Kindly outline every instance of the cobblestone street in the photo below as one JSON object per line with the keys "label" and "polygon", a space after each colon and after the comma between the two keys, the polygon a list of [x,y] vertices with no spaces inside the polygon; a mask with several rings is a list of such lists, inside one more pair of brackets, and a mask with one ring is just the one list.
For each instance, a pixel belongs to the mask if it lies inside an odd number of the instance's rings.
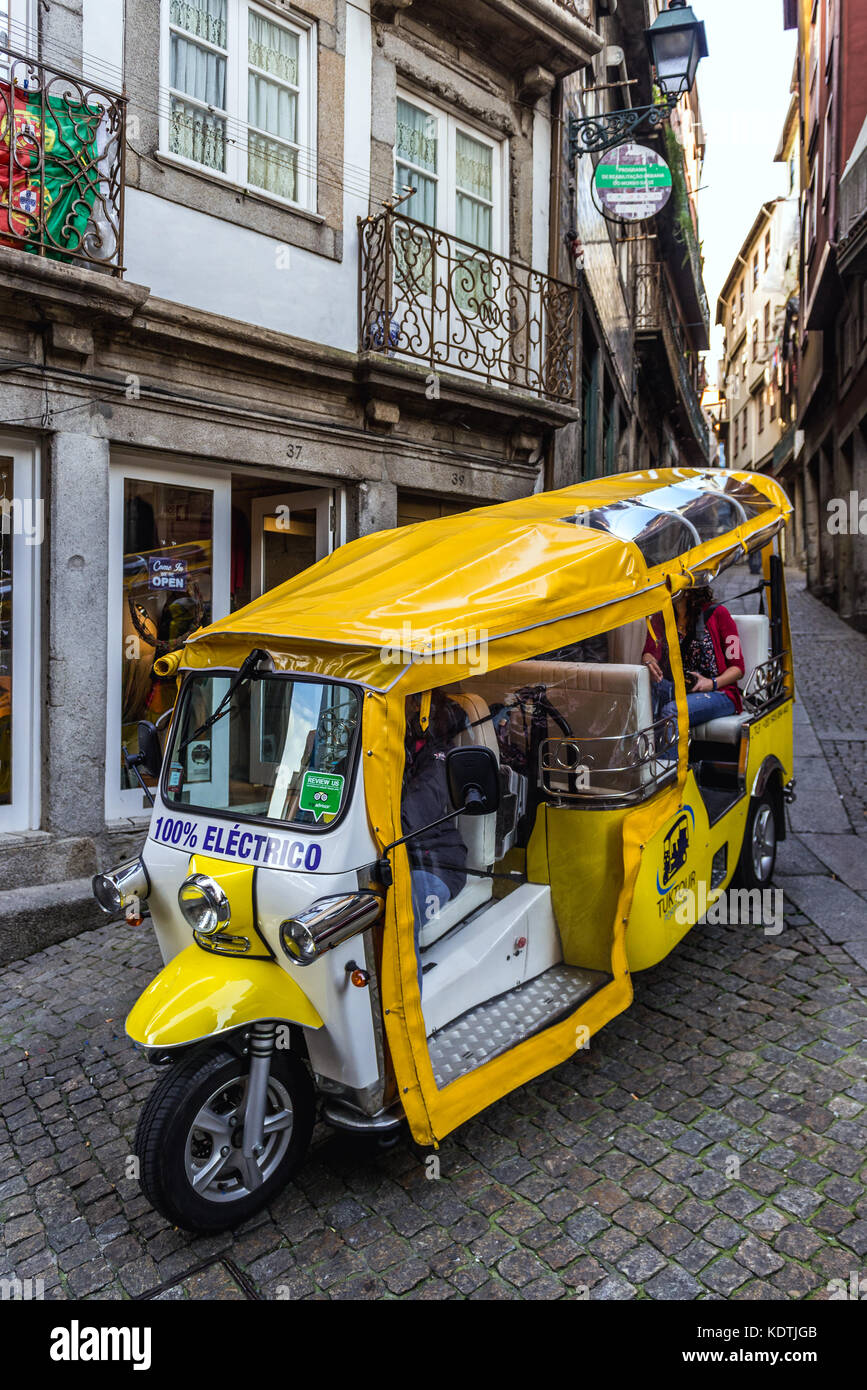
{"label": "cobblestone street", "polygon": [[[867,642],[807,594],[795,575],[789,585],[797,668],[797,801],[791,809],[792,835],[779,854],[777,882],[786,892],[785,930],[775,937],[758,926],[698,926],[663,964],[635,978],[635,1003],[570,1062],[512,1094],[443,1142],[432,1166],[406,1136],[387,1151],[319,1127],[301,1177],[268,1211],[234,1234],[200,1239],[171,1228],[150,1207],[125,1171],[139,1110],[153,1082],[153,1069],[136,1055],[123,1033],[124,1014],[160,965],[150,926],[109,925],[6,967],[0,976],[0,1215],[3,1221],[0,1278],[42,1279],[49,1298],[184,1298],[769,1299],[827,1298],[829,1281],[867,1275],[867,802]],[[756,581],[742,568],[734,576],[745,589]]]}

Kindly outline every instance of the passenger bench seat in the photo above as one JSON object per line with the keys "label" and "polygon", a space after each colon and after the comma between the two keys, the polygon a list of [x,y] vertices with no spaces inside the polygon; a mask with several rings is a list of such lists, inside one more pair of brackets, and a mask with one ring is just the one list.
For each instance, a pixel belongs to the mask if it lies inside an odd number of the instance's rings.
{"label": "passenger bench seat", "polygon": [[[739,684],[742,693],[748,689],[750,679],[755,669],[770,660],[770,627],[768,617],[760,615],[733,615],[738,629],[745,665],[744,675]],[[753,717],[746,710],[742,713],[723,716],[693,727],[693,739],[698,740],[737,745],[740,741],[742,727]]]}

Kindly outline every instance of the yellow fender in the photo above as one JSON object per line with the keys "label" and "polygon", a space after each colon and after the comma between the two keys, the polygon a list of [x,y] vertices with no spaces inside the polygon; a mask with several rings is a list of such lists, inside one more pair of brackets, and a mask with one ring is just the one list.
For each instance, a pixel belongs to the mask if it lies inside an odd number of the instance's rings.
{"label": "yellow fender", "polygon": [[215,956],[192,944],[171,960],[140,996],[126,1020],[126,1032],[134,1042],[147,1047],[174,1047],[196,1042],[258,1020],[275,1019],[315,1028],[322,1027],[322,1018],[298,986],[275,962]]}

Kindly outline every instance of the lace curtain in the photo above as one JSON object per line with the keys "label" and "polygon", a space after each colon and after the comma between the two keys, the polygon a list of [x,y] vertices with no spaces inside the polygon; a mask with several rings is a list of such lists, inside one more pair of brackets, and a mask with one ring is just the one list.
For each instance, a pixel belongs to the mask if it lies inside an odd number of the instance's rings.
{"label": "lace curtain", "polygon": [[[249,12],[248,56],[251,67],[248,76],[248,123],[251,128],[248,139],[248,181],[287,200],[296,200],[298,195],[298,152],[280,141],[298,142],[298,93],[285,83],[297,87],[299,67],[299,40],[296,34],[273,23],[262,16]],[[260,72],[252,72],[252,67],[259,68],[278,80],[272,82]],[[262,131],[282,139],[269,139]]]}
{"label": "lace curtain", "polygon": [[436,225],[437,203],[437,183],[435,178],[428,178],[418,172],[419,168],[428,170],[435,175],[438,171],[437,120],[428,113],[399,98],[397,102],[396,156],[395,191],[399,194],[406,183],[417,189],[416,193],[401,206],[406,215],[432,226]]}
{"label": "lace curtain", "polygon": [[[456,230],[459,237],[490,250],[492,243],[492,224],[490,203],[493,191],[492,149],[459,130],[456,135]],[[487,200],[487,204],[479,199]]]}
{"label": "lace curtain", "polygon": [[[172,96],[170,120],[170,151],[209,167],[225,172],[226,165],[226,124],[224,119],[176,96]],[[184,92],[204,105],[226,109],[226,60],[219,55],[172,32],[170,83],[176,91]]]}
{"label": "lace curtain", "polygon": [[171,0],[170,13],[171,23],[183,29],[188,33],[224,49],[227,42],[227,0]]}

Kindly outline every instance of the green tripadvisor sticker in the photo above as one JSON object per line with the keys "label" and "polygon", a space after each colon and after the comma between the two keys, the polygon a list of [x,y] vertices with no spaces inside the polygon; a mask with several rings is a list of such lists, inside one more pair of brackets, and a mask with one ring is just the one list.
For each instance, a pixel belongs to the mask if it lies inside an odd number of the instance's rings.
{"label": "green tripadvisor sticker", "polygon": [[340,808],[345,778],[341,775],[307,771],[303,775],[299,806],[299,810],[312,812],[317,821],[324,815],[336,815]]}

